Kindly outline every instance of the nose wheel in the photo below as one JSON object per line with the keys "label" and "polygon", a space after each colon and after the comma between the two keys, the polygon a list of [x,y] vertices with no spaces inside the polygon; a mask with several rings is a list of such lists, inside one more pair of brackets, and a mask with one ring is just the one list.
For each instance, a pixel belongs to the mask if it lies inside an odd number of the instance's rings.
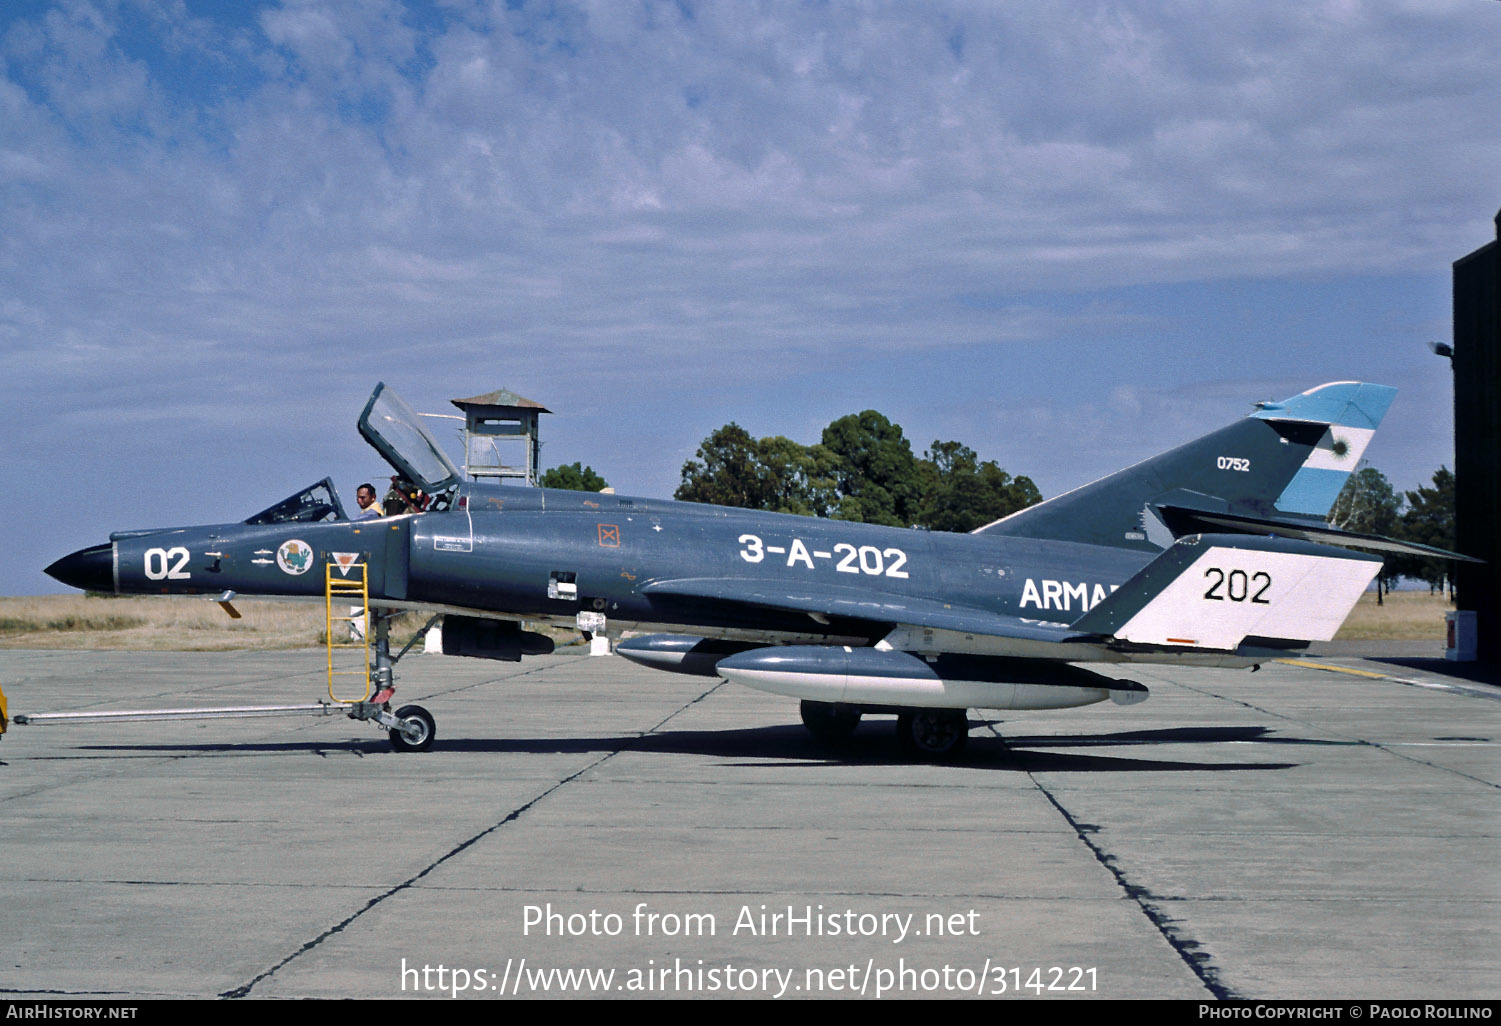
{"label": "nose wheel", "polygon": [[430,749],[436,737],[435,720],[423,706],[405,705],[390,713],[388,701],[395,689],[394,666],[432,626],[440,618],[435,613],[395,656],[390,655],[390,622],[399,611],[379,608],[375,612],[374,666],[370,675],[377,692],[368,700],[354,705],[350,714],[352,718],[373,720],[387,731],[391,747],[398,752],[425,751]]}
{"label": "nose wheel", "polygon": [[392,747],[397,751],[428,751],[436,736],[435,721],[429,712],[421,706],[410,705],[399,708],[394,715],[397,722],[389,728],[388,735]]}

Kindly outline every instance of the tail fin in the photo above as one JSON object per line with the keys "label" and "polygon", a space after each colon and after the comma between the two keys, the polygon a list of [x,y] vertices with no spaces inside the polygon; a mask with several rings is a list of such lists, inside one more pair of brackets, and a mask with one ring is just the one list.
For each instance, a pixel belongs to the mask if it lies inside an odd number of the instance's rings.
{"label": "tail fin", "polygon": [[1200,526],[1196,514],[1219,514],[1267,524],[1322,526],[1341,488],[1356,466],[1397,391],[1388,386],[1355,382],[1336,382],[1319,386],[1279,403],[1261,403],[1250,416],[1197,440],[981,528],[976,533],[1062,540],[1149,550],[1166,548],[1179,536]]}

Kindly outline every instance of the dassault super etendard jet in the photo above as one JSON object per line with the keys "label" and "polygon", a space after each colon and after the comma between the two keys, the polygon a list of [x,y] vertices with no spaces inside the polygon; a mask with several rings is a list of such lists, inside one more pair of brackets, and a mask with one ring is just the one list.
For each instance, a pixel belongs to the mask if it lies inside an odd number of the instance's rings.
{"label": "dassault super etendard jet", "polygon": [[[428,502],[424,512],[374,519],[350,520],[328,478],[240,523],[124,532],[54,562],[47,573],[74,587],[110,592],[325,598],[326,582],[363,565],[370,606],[379,611],[420,609],[443,615],[443,648],[450,654],[508,660],[552,650],[552,641],[522,623],[563,626],[618,639],[617,654],[650,667],[709,676],[800,699],[803,722],[820,738],[841,739],[868,713],[895,713],[901,740],[932,758],[956,755],[968,735],[967,709],[1045,709],[1146,699],[1143,685],[1111,675],[1122,664],[1141,662],[1244,668],[1331,638],[1381,565],[1380,557],[1349,549],[1444,552],[1330,528],[1325,517],[1396,393],[1388,386],[1338,381],[1279,402],[1262,402],[1245,420],[963,536],[617,495],[512,487],[466,481],[405,403],[379,384],[358,420],[361,433]],[[418,706],[389,711],[393,662],[384,631],[377,629],[373,696],[350,714],[378,722],[398,749],[428,747],[435,735],[432,716]]]}

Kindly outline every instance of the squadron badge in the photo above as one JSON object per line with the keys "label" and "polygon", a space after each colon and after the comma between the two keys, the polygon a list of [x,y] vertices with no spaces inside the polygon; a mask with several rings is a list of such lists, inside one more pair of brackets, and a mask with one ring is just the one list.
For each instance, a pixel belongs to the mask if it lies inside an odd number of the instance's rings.
{"label": "squadron badge", "polygon": [[282,543],[277,550],[276,557],[277,564],[282,571],[290,575],[300,575],[310,569],[313,563],[313,550],[307,543],[299,539],[291,539]]}

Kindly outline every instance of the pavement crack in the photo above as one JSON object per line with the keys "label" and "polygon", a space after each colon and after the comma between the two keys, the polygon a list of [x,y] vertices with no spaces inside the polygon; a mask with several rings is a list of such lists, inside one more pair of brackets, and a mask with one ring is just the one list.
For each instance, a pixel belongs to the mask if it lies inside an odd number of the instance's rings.
{"label": "pavement crack", "polygon": [[[1224,984],[1210,954],[1200,943],[1184,934],[1177,920],[1159,906],[1150,890],[1132,882],[1118,863],[1114,855],[1097,842],[1099,826],[1078,820],[1031,770],[1025,770],[1029,780],[1063,818],[1100,865],[1109,873],[1124,893],[1141,911],[1207,990],[1218,1000],[1242,1000],[1241,996]],[[992,731],[1011,750],[1004,737],[992,727]]]}
{"label": "pavement crack", "polygon": [[[1310,731],[1321,731],[1345,739],[1344,743],[1369,747],[1391,756],[1420,766],[1456,776],[1491,789],[1501,789],[1501,784],[1452,767],[1441,764],[1396,750],[1392,744],[1340,732],[1325,726],[1272,710],[1238,698],[1201,687],[1181,685],[1187,689],[1204,696],[1232,703],[1261,714],[1295,724]],[[1393,680],[1400,685],[1410,683],[1402,680]]]}
{"label": "pavement crack", "polygon": [[[515,821],[535,806],[568,785],[629,748],[629,739],[623,738],[621,744],[556,782],[494,823],[451,848],[412,876],[371,898],[356,911],[303,944],[278,962],[238,987],[222,992],[218,996],[225,999],[246,998],[255,987],[301,956],[337,935],[389,899],[413,887],[440,867],[507,825]],[[714,686],[699,694],[674,710],[652,727],[638,733],[636,739],[655,732],[686,709],[704,699],[722,686],[724,682],[716,682]]]}

